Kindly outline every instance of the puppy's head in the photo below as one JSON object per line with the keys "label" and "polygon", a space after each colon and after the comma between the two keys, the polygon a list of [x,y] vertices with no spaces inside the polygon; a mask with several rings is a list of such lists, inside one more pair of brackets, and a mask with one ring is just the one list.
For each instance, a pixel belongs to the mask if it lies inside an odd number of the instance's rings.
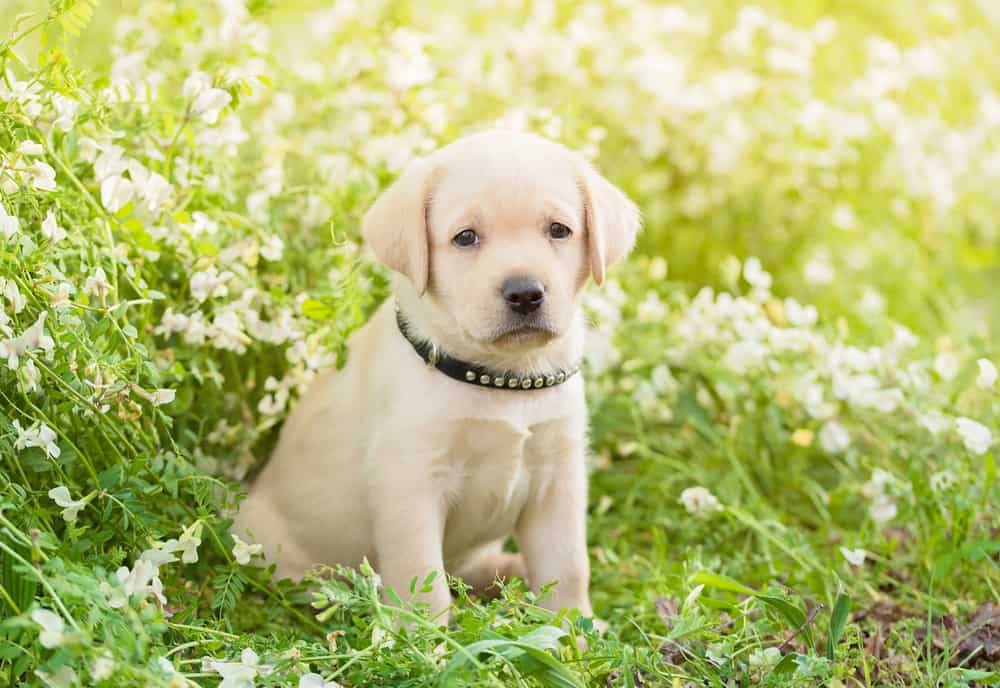
{"label": "puppy's head", "polygon": [[415,163],[376,201],[363,220],[363,234],[379,260],[407,278],[429,322],[477,349],[512,352],[535,349],[562,335],[572,323],[580,292],[589,277],[601,285],[607,268],[630,251],[639,227],[639,211],[625,195],[596,172],[583,158],[558,144],[532,134],[496,130],[464,138]]}

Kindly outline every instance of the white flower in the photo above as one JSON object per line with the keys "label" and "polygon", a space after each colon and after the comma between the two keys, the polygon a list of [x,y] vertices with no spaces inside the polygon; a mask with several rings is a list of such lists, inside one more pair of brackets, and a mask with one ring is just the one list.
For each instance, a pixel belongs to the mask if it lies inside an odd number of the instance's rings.
{"label": "white flower", "polygon": [[746,261],[743,267],[743,275],[745,280],[752,286],[764,290],[770,289],[773,281],[771,275],[763,269],[760,260],[756,257],[749,257]]}
{"label": "white flower", "polygon": [[980,455],[985,454],[989,449],[993,442],[992,436],[990,430],[985,426],[971,419],[964,417],[960,417],[955,419],[955,427],[957,431],[962,438],[966,449],[975,454]]}
{"label": "white flower", "polygon": [[228,289],[224,284],[235,275],[228,270],[220,274],[215,267],[211,266],[207,270],[194,273],[190,280],[190,288],[192,296],[200,303],[211,297],[225,297],[228,293]]}
{"label": "white flower", "polygon": [[147,208],[152,212],[157,212],[163,209],[166,205],[173,191],[173,189],[169,182],[159,173],[152,172],[142,189],[140,193],[141,197],[146,201]]}
{"label": "white flower", "polygon": [[872,520],[879,524],[885,523],[895,517],[898,511],[897,506],[893,498],[887,493],[886,488],[895,482],[894,476],[883,469],[875,469],[870,480],[863,485],[861,491],[862,495],[871,500],[870,513]]}
{"label": "white flower", "polygon": [[175,399],[176,395],[176,391],[168,388],[160,388],[153,391],[151,403],[155,406],[172,403]]}
{"label": "white flower", "polygon": [[267,674],[271,668],[266,665],[260,665],[258,655],[251,649],[246,647],[241,654],[239,662],[226,662],[204,657],[202,661],[202,671],[215,671],[222,677],[222,681],[218,684],[218,688],[252,688],[258,674]]}
{"label": "white flower", "polygon": [[57,187],[55,181],[55,171],[51,166],[44,162],[38,161],[29,166],[26,170],[31,179],[32,185],[39,190],[48,191],[54,191]]}
{"label": "white flower", "polygon": [[216,234],[219,229],[219,224],[209,216],[203,212],[199,211],[194,211],[191,216],[193,223],[185,227],[193,238],[205,233],[212,235]]}
{"label": "white flower", "polygon": [[211,78],[206,72],[198,71],[191,74],[185,81],[182,88],[182,91],[185,98],[192,98],[202,91],[211,87]]}
{"label": "white flower", "polygon": [[71,667],[64,665],[51,674],[41,671],[36,671],[35,674],[41,678],[49,688],[70,688],[79,684],[79,680],[77,674]]}
{"label": "white flower", "polygon": [[832,217],[832,224],[839,229],[847,231],[853,229],[856,220],[854,211],[851,207],[843,203],[839,203],[835,208]]}
{"label": "white flower", "polygon": [[976,379],[976,384],[980,389],[988,390],[992,388],[996,381],[998,376],[998,371],[994,364],[988,359],[982,358],[977,361],[979,369],[979,373]]}
{"label": "white flower", "polygon": [[176,394],[175,390],[167,388],[160,388],[149,392],[134,384],[132,388],[135,393],[148,401],[154,406],[158,406],[171,403],[175,400]]}
{"label": "white flower", "polygon": [[934,369],[943,380],[952,380],[958,372],[959,364],[957,357],[951,352],[944,351],[938,354],[935,358],[934,365]]}
{"label": "white flower", "polygon": [[168,307],[161,317],[160,324],[154,329],[154,333],[168,337],[175,333],[184,332],[188,326],[189,319],[186,315],[174,312],[172,307]]}
{"label": "white flower", "polygon": [[193,346],[199,346],[203,344],[209,333],[210,326],[206,324],[204,316],[200,311],[196,311],[187,319],[185,328],[183,332],[183,339],[186,344]]}
{"label": "white flower", "polygon": [[18,433],[14,443],[14,449],[21,450],[30,447],[42,448],[51,458],[58,458],[62,452],[56,443],[56,435],[54,431],[43,423],[22,430],[19,420],[14,419],[12,425]]}
{"label": "white flower", "polygon": [[102,151],[103,146],[93,139],[87,136],[83,136],[78,139],[79,157],[84,161],[90,163],[94,163],[98,154]]}
{"label": "white flower", "polygon": [[808,327],[814,325],[818,320],[818,312],[815,306],[811,305],[803,305],[793,298],[786,298],[784,302],[785,313],[789,323],[793,326],[798,327]]}
{"label": "white flower", "polygon": [[44,154],[45,150],[43,146],[31,140],[25,140],[17,147],[17,152],[23,155],[30,156],[40,155]]}
{"label": "white flower", "polygon": [[154,541],[152,548],[144,550],[139,559],[150,563],[158,570],[160,566],[178,561],[175,555],[178,545],[178,539],[172,538],[165,541]]}
{"label": "white flower", "polygon": [[870,508],[870,513],[872,520],[878,524],[882,524],[891,520],[897,515],[898,511],[895,501],[889,496],[883,495],[876,498],[873,502]]}
{"label": "white flower", "polygon": [[111,608],[120,608],[126,605],[132,596],[137,595],[144,599],[146,595],[152,593],[162,605],[166,605],[166,600],[162,592],[162,583],[159,578],[157,565],[152,561],[141,557],[135,561],[131,571],[126,567],[120,567],[115,574],[121,590],[115,590],[102,583],[102,588],[109,597],[108,603]]}
{"label": "white flower", "polygon": [[67,638],[65,632],[65,625],[63,619],[55,613],[45,608],[37,608],[31,614],[31,619],[40,626],[42,630],[39,635],[39,642],[44,648],[51,649],[66,644]]}
{"label": "white flower", "polygon": [[387,85],[395,91],[404,91],[430,82],[436,76],[436,71],[431,60],[423,49],[426,40],[424,36],[411,29],[396,29],[391,38],[392,48],[389,53],[385,68],[385,77]]}
{"label": "white flower", "polygon": [[728,347],[722,358],[722,365],[736,374],[744,374],[755,368],[759,368],[764,362],[769,351],[768,347],[761,342],[750,340],[736,341]]}
{"label": "white flower", "polygon": [[55,213],[51,210],[49,210],[41,226],[43,236],[44,236],[53,243],[57,243],[67,237],[67,232],[57,224]]}
{"label": "white flower", "polygon": [[103,302],[111,287],[106,274],[102,267],[97,267],[92,274],[86,278],[84,286],[84,293],[91,294],[98,296],[99,300]]}
{"label": "white flower", "polygon": [[106,649],[102,654],[95,659],[92,664],[90,669],[92,678],[98,682],[107,679],[113,674],[115,667],[114,660]]}
{"label": "white flower", "polygon": [[314,673],[308,673],[301,676],[298,684],[298,688],[341,688],[340,684],[332,681],[330,682],[325,681],[321,675]]}
{"label": "white flower", "polygon": [[638,304],[636,316],[639,322],[648,323],[660,321],[667,314],[667,308],[655,291],[649,291],[643,301]]}
{"label": "white flower", "polygon": [[67,132],[72,129],[77,111],[79,107],[79,102],[63,95],[57,93],[52,95],[52,103],[58,116],[52,125],[62,131]]}
{"label": "white flower", "polygon": [[27,299],[20,293],[18,285],[13,279],[7,281],[0,277],[0,282],[3,286],[3,293],[11,305],[12,310],[16,314],[21,312],[27,304]]}
{"label": "white flower", "polygon": [[5,241],[9,241],[19,230],[19,222],[18,218],[9,214],[1,202],[0,204],[0,235],[2,235]]}
{"label": "white flower", "polygon": [[273,393],[264,395],[259,402],[257,407],[259,412],[265,415],[274,416],[281,414],[285,409],[289,400],[290,395],[290,391],[294,383],[290,377],[286,377],[280,381],[269,375],[265,382],[265,390]]}
{"label": "white flower", "polygon": [[183,86],[183,92],[186,98],[193,98],[191,109],[192,115],[199,117],[208,124],[215,124],[222,109],[231,102],[232,98],[227,91],[212,87],[210,77],[203,72],[196,72],[187,78]]}
{"label": "white flower", "polygon": [[158,657],[157,662],[160,668],[165,674],[169,675],[173,675],[177,673],[176,669],[170,660],[165,657]]}
{"label": "white flower", "polygon": [[266,260],[274,262],[282,259],[284,245],[282,240],[277,235],[270,235],[264,239],[260,249],[260,253]]}
{"label": "white flower", "polygon": [[805,280],[811,284],[818,285],[826,285],[832,283],[835,278],[835,272],[833,267],[827,258],[822,256],[818,256],[808,260],[803,269],[803,273]]}
{"label": "white flower", "polygon": [[705,488],[700,486],[687,488],[680,495],[679,501],[689,513],[699,516],[704,516],[723,508],[717,498],[713,495]]}
{"label": "white flower", "polygon": [[951,471],[945,470],[936,473],[931,476],[929,482],[932,489],[936,492],[948,491],[957,481],[954,475]]}
{"label": "white flower", "polygon": [[931,411],[921,415],[918,418],[919,423],[932,434],[937,435],[951,427],[953,423],[952,419],[946,415],[936,411]]}
{"label": "white flower", "polygon": [[100,152],[93,164],[94,174],[97,180],[103,182],[110,177],[115,175],[119,175],[126,170],[128,166],[126,162],[123,158],[124,150],[122,147],[112,144],[99,148]]}
{"label": "white flower", "polygon": [[17,337],[4,340],[0,340],[0,358],[6,358],[9,369],[14,370],[19,366],[20,357],[28,353],[35,353],[40,350],[48,353],[54,349],[54,340],[44,333],[44,322],[47,315],[47,311],[42,311],[34,324]]}
{"label": "white flower", "polygon": [[848,563],[853,566],[861,566],[866,559],[867,553],[864,549],[854,549],[852,550],[842,546],[838,549]]}
{"label": "white flower", "polygon": [[[220,349],[234,351],[242,354],[246,349],[246,344],[251,341],[244,331],[243,322],[240,315],[232,308],[217,314],[205,332],[211,339],[213,346]],[[191,333],[190,329],[185,337],[185,342]]]}
{"label": "white flower", "polygon": [[57,285],[56,292],[50,294],[51,302],[52,306],[58,308],[70,306],[69,295],[75,291],[75,287],[70,282],[61,282]]}
{"label": "white flower", "polygon": [[26,391],[33,392],[40,387],[41,373],[36,366],[33,360],[29,358],[21,368],[20,372]]}
{"label": "white flower", "polygon": [[834,419],[825,423],[819,431],[818,437],[822,450],[829,454],[838,454],[850,447],[851,439],[850,435],[844,427]]}
{"label": "white flower", "polygon": [[862,493],[865,497],[872,498],[881,495],[885,493],[885,488],[895,482],[894,476],[890,473],[882,469],[878,468],[873,471],[871,479],[862,486]]}
{"label": "white flower", "polygon": [[202,524],[200,520],[196,522],[184,530],[178,539],[176,549],[182,552],[181,561],[187,564],[198,562],[198,548],[201,543]]}
{"label": "white flower", "polygon": [[748,663],[751,668],[769,669],[777,664],[781,657],[780,650],[776,647],[760,648],[754,650],[748,657]]}
{"label": "white flower", "polygon": [[245,542],[237,535],[233,535],[234,543],[232,553],[237,562],[241,565],[245,565],[249,564],[251,557],[262,554],[264,547],[260,544],[249,544]]}
{"label": "white flower", "polygon": [[371,635],[371,644],[374,646],[382,646],[386,648],[391,648],[395,646],[395,638],[381,626],[377,625],[373,627]]}
{"label": "white flower", "polygon": [[62,515],[65,521],[71,523],[76,521],[78,513],[86,506],[88,500],[84,499],[76,500],[72,500],[70,493],[67,487],[60,485],[49,490],[48,495],[58,506],[62,507]]}
{"label": "white flower", "polygon": [[113,175],[105,178],[101,185],[101,201],[103,206],[111,213],[116,213],[123,207],[129,203],[133,196],[134,192],[134,188],[131,181],[119,175]]}

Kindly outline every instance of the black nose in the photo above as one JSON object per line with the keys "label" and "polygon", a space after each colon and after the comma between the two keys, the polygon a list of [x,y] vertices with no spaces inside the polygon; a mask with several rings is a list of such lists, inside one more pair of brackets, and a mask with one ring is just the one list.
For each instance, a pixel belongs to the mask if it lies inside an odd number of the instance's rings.
{"label": "black nose", "polygon": [[502,296],[512,310],[522,315],[530,313],[538,309],[544,300],[544,286],[539,280],[525,277],[514,277],[505,281],[502,286]]}

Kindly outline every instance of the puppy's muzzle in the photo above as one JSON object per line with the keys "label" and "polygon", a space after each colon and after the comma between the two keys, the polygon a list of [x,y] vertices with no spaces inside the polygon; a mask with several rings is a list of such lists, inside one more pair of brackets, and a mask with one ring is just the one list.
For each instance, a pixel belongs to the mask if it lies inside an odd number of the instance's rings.
{"label": "puppy's muzzle", "polygon": [[501,294],[508,307],[514,312],[523,315],[531,314],[540,307],[544,301],[545,295],[544,285],[538,280],[530,277],[514,277],[506,280],[501,287]]}

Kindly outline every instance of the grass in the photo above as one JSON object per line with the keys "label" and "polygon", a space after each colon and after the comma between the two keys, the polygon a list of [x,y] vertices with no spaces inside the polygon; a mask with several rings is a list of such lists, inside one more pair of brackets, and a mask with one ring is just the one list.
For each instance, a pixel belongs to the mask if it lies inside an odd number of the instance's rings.
{"label": "grass", "polygon": [[[75,3],[5,5],[0,20],[26,8],[37,12],[0,44],[0,355],[0,684],[59,685],[351,686],[959,686],[1000,684],[1000,519],[995,446],[1000,400],[988,363],[1000,361],[996,189],[1000,128],[995,22],[981,4],[762,3],[763,12],[722,0],[670,9],[648,2],[447,7],[435,2],[336,4]],[[592,326],[586,367],[593,455],[589,520],[593,603],[608,632],[568,610],[552,616],[520,581],[510,581],[496,601],[475,599],[455,580],[455,621],[444,630],[422,610],[380,595],[371,569],[323,571],[302,586],[279,580],[227,532],[245,477],[265,460],[287,410],[319,369],[344,359],[348,337],[387,294],[386,274],[360,251],[357,222],[376,196],[412,156],[497,120],[543,132],[587,153],[641,205],[647,223],[638,252],[585,301]]]}

